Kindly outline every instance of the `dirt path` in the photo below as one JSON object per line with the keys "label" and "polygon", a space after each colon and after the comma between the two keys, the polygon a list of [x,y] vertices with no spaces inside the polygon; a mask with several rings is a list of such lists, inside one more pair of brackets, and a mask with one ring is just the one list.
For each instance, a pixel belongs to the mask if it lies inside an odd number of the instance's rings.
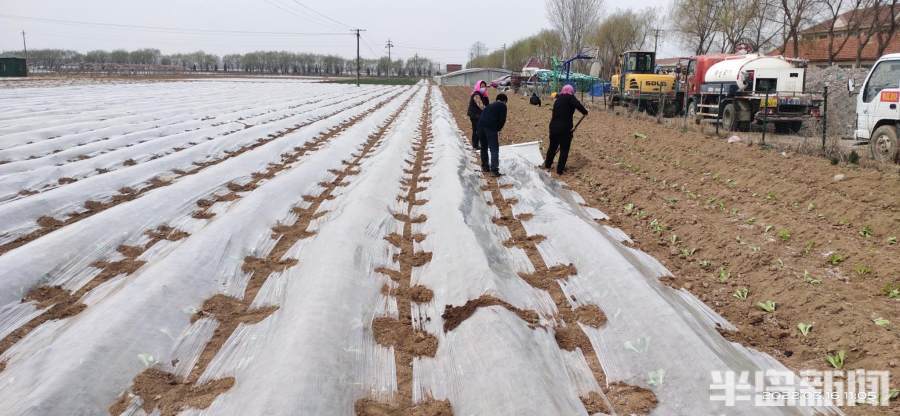
{"label": "dirt path", "polygon": [[[661,260],[674,276],[666,281],[673,287],[685,287],[739,328],[739,332],[725,336],[774,356],[793,369],[829,369],[825,354],[846,350],[846,369],[888,370],[895,381],[899,379],[900,336],[898,332],[900,276],[900,177],[893,166],[881,171],[843,166],[832,166],[826,159],[764,150],[744,144],[731,144],[693,132],[684,132],[645,120],[596,111],[579,127],[569,159],[568,174],[561,178],[591,204],[610,215],[610,222],[631,236],[635,246]],[[530,106],[524,98],[513,96],[510,101],[509,120],[501,138],[501,145],[541,140],[545,147],[550,109]],[[465,88],[444,88],[444,96],[466,135],[469,123],[465,115],[468,92]],[[898,406],[895,401],[892,408],[847,408],[848,414],[888,414]],[[764,312],[758,302],[774,301],[775,311]],[[797,328],[800,323],[813,325],[806,337]],[[892,323],[876,325],[879,317]]]}

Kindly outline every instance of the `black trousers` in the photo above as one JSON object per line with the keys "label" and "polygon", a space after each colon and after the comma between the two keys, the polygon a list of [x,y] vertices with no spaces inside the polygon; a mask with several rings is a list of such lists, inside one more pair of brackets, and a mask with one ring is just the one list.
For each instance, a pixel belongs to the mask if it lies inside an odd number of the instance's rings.
{"label": "black trousers", "polygon": [[472,125],[472,137],[471,135],[472,142],[472,148],[478,149],[480,145],[479,133],[478,128],[478,124],[480,117],[469,117]]}
{"label": "black trousers", "polygon": [[569,135],[550,135],[550,143],[547,152],[544,165],[547,169],[551,168],[558,149],[560,154],[557,166],[557,172],[561,173],[564,171],[571,143],[573,137]]}
{"label": "black trousers", "polygon": [[[484,171],[499,172],[499,143],[498,132],[494,130],[483,128],[478,129],[481,142],[480,156],[481,156],[482,167]],[[490,150],[490,160],[488,154]]]}

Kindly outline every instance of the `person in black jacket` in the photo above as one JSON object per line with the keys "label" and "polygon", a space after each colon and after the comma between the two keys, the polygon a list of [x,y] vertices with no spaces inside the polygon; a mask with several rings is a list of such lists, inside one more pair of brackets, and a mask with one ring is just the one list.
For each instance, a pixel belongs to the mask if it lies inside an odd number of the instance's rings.
{"label": "person in black jacket", "polygon": [[[478,131],[481,141],[481,153],[482,169],[484,173],[490,172],[496,177],[501,175],[499,172],[499,133],[503,128],[506,122],[507,110],[506,104],[508,99],[506,95],[501,93],[497,95],[496,100],[485,108],[481,115],[478,126]],[[490,164],[488,158],[488,151],[490,151]]]}
{"label": "person in black jacket", "polygon": [[572,131],[573,127],[573,114],[577,110],[584,115],[588,114],[587,110],[578,100],[574,94],[574,88],[570,85],[565,85],[556,99],[553,105],[552,116],[549,126],[549,135],[550,143],[544,163],[544,168],[549,169],[551,168],[558,149],[560,154],[557,166],[557,173],[561,175],[564,173],[568,154],[573,135]]}
{"label": "person in black jacket", "polygon": [[479,119],[484,109],[489,103],[487,92],[487,83],[480,79],[475,85],[474,89],[470,95],[467,114],[470,119],[472,126],[472,145],[475,150],[480,150],[480,142],[477,128]]}

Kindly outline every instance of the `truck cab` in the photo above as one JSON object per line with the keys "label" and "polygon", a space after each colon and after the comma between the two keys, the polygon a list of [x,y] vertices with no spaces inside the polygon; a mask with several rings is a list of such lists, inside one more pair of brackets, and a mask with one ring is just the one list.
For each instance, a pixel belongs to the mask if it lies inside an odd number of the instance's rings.
{"label": "truck cab", "polygon": [[[868,141],[873,159],[886,162],[897,161],[900,156],[900,142],[898,142],[898,125],[900,125],[900,54],[888,54],[880,58],[871,69],[857,94],[856,111],[857,118],[854,138]],[[851,78],[848,82],[848,90],[852,94],[856,88],[854,81]]]}

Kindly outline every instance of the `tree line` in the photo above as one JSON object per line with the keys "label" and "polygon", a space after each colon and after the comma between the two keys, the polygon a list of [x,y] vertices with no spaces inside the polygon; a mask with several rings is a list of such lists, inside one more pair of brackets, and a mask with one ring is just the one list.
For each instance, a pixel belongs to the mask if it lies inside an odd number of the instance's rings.
{"label": "tree line", "polygon": [[[507,69],[520,69],[530,57],[540,58],[545,67],[549,67],[551,57],[568,58],[582,51],[596,57],[601,64],[601,77],[608,77],[614,70],[617,57],[626,50],[652,50],[663,40],[677,40],[681,47],[693,54],[730,53],[745,45],[762,52],[773,52],[792,57],[802,57],[803,31],[815,25],[815,32],[826,39],[829,63],[833,63],[840,52],[852,47],[859,65],[865,48],[872,44],[877,55],[884,54],[897,30],[896,17],[900,10],[896,0],[672,0],[668,9],[617,10],[610,12],[604,11],[602,0],[546,0],[546,13],[552,27],[513,43],[506,48],[489,51],[483,43],[477,42],[470,47],[468,67],[500,67],[506,54]],[[582,63],[577,67],[583,71],[587,65]],[[841,16],[849,17],[846,22],[841,21]]]}
{"label": "tree line", "polygon": [[[83,53],[74,50],[56,49],[28,50],[28,65],[31,70],[55,72],[88,68],[101,68],[105,66],[138,66],[147,68],[154,67],[190,72],[238,72],[264,74],[288,74],[318,76],[335,76],[356,74],[356,60],[333,55],[279,51],[261,51],[220,56],[200,51],[189,53],[163,54],[159,49],[117,50],[110,51],[96,50]],[[385,57],[377,59],[362,59],[360,63],[361,73],[367,76],[430,76],[439,74],[440,70],[434,62],[428,58],[416,56],[405,60],[401,59],[389,60]],[[0,52],[4,56],[24,57],[24,50]]]}

